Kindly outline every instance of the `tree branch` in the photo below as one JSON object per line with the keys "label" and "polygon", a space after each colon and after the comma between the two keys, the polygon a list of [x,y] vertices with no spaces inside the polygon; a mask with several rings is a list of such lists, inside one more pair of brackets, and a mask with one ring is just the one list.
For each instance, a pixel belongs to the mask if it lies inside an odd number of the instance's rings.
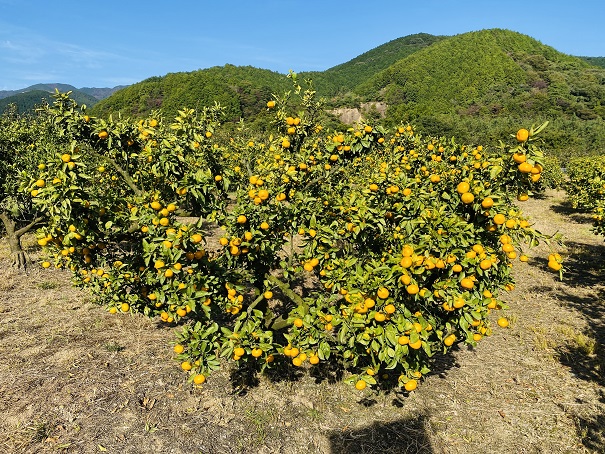
{"label": "tree branch", "polygon": [[133,191],[137,196],[141,196],[143,193],[143,191],[137,187],[129,173],[122,168],[115,160],[107,156],[98,153],[94,151],[90,153],[96,156],[109,162],[115,169],[124,179],[127,184]]}
{"label": "tree branch", "polygon": [[15,235],[16,237],[20,237],[24,234],[31,230],[35,225],[43,221],[45,218],[40,216],[36,218],[31,222],[27,225],[15,231]]}

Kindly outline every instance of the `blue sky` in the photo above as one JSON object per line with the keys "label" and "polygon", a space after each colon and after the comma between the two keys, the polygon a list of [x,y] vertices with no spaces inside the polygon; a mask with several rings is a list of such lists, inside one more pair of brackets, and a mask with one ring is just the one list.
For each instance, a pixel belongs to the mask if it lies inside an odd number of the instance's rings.
{"label": "blue sky", "polygon": [[396,38],[421,32],[437,35],[452,35],[489,28],[505,28],[528,35],[568,55],[605,56],[605,0],[578,0],[574,2],[555,0],[474,0],[356,1],[338,2],[327,0],[286,1],[260,0],[243,2],[230,0],[166,1],[113,0],[95,1],[0,0],[0,90],[23,88],[36,83],[61,82],[80,87],[110,87],[138,82],[148,77],[227,64],[249,65],[285,73],[290,69],[296,71],[323,70],[349,60],[364,52]]}

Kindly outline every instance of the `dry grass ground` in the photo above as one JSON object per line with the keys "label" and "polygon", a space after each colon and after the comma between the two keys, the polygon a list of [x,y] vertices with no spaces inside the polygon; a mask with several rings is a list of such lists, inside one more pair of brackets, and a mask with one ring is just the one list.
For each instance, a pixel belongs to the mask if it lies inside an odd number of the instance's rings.
{"label": "dry grass ground", "polygon": [[570,270],[562,283],[546,268],[543,258],[516,266],[517,288],[509,295],[511,327],[498,329],[474,350],[462,349],[440,360],[435,371],[412,395],[360,392],[341,383],[304,374],[290,377],[260,377],[256,386],[247,390],[240,388],[228,369],[211,376],[201,390],[190,387],[171,356],[172,330],[140,316],[111,315],[92,302],[91,297],[71,287],[67,273],[36,268],[24,275],[7,268],[7,261],[0,263],[0,448],[1,453],[289,453],[554,453],[605,452],[605,379],[603,349],[605,342],[604,287],[605,243],[589,231],[589,219],[566,209],[562,193],[550,192],[544,199],[525,202],[524,208],[546,234],[561,231],[567,243],[566,262]]}

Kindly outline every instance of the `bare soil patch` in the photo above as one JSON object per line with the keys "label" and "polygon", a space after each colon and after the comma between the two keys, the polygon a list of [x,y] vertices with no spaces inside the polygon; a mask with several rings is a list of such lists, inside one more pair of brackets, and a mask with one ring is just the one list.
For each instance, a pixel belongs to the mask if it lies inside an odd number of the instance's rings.
{"label": "bare soil patch", "polygon": [[[326,375],[261,376],[251,388],[243,387],[233,370],[225,369],[211,376],[201,389],[190,387],[172,356],[170,347],[174,337],[171,329],[140,316],[111,315],[95,304],[90,296],[71,287],[67,272],[34,268],[26,275],[11,270],[6,259],[0,265],[0,452],[15,453],[293,453],[552,453],[605,452],[605,379],[603,351],[605,340],[604,292],[605,242],[590,232],[590,219],[565,207],[563,192],[550,192],[542,199],[525,202],[522,206],[544,233],[561,232],[567,244],[564,254],[569,271],[563,281],[547,269],[543,247],[538,258],[516,265],[517,288],[508,295],[510,328],[497,329],[474,349],[463,348],[437,362],[435,371],[413,394],[360,392]],[[0,247],[6,258],[7,244]]]}

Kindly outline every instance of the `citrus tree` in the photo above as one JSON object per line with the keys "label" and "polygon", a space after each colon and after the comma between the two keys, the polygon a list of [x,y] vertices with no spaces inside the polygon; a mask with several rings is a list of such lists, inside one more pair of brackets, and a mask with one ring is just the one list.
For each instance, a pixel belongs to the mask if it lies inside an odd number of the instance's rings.
{"label": "citrus tree", "polygon": [[605,234],[605,157],[601,156],[594,156],[592,157],[576,158],[569,161],[567,168],[568,180],[564,187],[567,193],[568,199],[572,207],[593,213],[595,234]]}
{"label": "citrus tree", "polygon": [[37,169],[38,164],[45,159],[46,150],[53,146],[48,140],[55,135],[49,133],[48,125],[42,116],[36,115],[19,115],[14,105],[6,110],[0,118],[0,222],[9,245],[12,265],[18,268],[25,269],[29,261],[23,249],[21,242],[22,236],[30,231],[44,219],[32,204],[32,198],[40,188],[35,184],[30,193],[22,191],[20,187],[20,173],[25,172],[32,172]]}
{"label": "citrus tree", "polygon": [[[198,386],[226,360],[257,371],[278,365],[291,367],[335,365],[351,372],[347,379],[360,389],[381,383],[415,389],[420,378],[430,371],[431,358],[458,343],[474,345],[491,332],[489,312],[505,307],[504,292],[512,288],[511,264],[517,259],[527,260],[523,250],[546,238],[534,229],[514,202],[527,200],[543,172],[543,157],[537,137],[542,128],[520,130],[496,150],[464,145],[450,139],[423,136],[406,124],[392,131],[364,124],[346,131],[325,131],[320,122],[322,107],[311,87],[303,91],[293,73],[294,91],[268,101],[267,108],[274,116],[273,130],[264,134],[219,139],[219,108],[180,111],[173,122],[165,122],[157,113],[144,120],[91,118],[65,95],[60,95],[48,113],[71,144],[29,177],[29,191],[44,180],[33,201],[50,221],[37,235],[47,258],[41,265],[69,268],[76,284],[90,289],[111,312],[140,312],[181,328],[174,350],[182,368]],[[560,271],[560,257],[553,254],[549,266]],[[509,322],[502,316],[497,323],[505,327]]]}

